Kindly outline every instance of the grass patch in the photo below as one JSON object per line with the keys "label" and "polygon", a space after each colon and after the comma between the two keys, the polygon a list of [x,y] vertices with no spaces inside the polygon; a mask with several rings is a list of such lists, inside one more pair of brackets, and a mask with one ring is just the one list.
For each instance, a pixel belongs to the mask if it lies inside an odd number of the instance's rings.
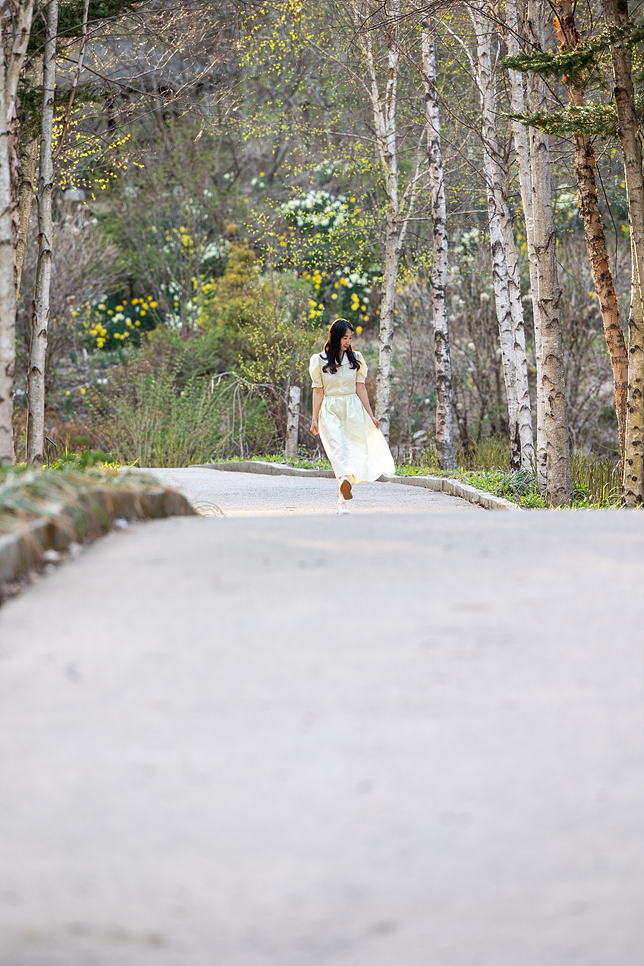
{"label": "grass patch", "polygon": [[217,462],[245,462],[249,461],[260,462],[269,462],[304,469],[332,470],[332,466],[328,459],[324,458],[313,460],[303,455],[295,458],[287,458],[281,455],[254,455],[246,457],[241,457],[237,456],[221,460],[217,460]]}
{"label": "grass patch", "polygon": [[128,468],[120,469],[114,465],[106,465],[100,458],[103,454],[84,454],[78,457],[67,457],[47,469],[23,464],[16,466],[0,466],[0,533],[12,532],[33,519],[56,515],[52,505],[63,502],[73,512],[83,513],[91,499],[91,489],[111,487],[131,491],[142,492],[158,486],[158,482]]}
{"label": "grass patch", "polygon": [[[396,472],[400,475],[434,475],[455,479],[516,503],[525,509],[548,508],[547,500],[539,491],[535,471],[523,469],[510,472],[510,448],[503,440],[492,439],[483,441],[470,449],[466,455],[462,450],[457,453],[458,469],[444,471],[439,468],[434,447],[429,447],[416,455],[413,463],[399,467]],[[577,452],[571,460],[573,487],[572,508],[580,509],[619,508],[621,504],[621,469],[619,460],[606,456]]]}

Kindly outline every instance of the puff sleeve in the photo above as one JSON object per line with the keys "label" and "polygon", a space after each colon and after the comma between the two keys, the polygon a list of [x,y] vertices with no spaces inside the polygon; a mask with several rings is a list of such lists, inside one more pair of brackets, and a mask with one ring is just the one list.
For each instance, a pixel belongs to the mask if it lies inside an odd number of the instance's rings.
{"label": "puff sleeve", "polygon": [[356,357],[360,364],[360,366],[356,376],[356,383],[365,383],[366,377],[368,373],[368,368],[362,355],[360,352],[356,351],[355,353]]}
{"label": "puff sleeve", "polygon": [[321,360],[319,354],[317,354],[311,357],[309,371],[313,388],[323,388],[322,374],[321,369]]}

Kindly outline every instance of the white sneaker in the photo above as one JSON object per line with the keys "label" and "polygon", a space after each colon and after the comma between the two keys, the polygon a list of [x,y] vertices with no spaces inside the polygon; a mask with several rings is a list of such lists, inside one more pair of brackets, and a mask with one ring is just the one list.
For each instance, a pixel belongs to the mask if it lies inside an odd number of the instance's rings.
{"label": "white sneaker", "polygon": [[338,515],[345,515],[349,513],[349,508],[346,502],[342,496],[338,499],[337,512]]}

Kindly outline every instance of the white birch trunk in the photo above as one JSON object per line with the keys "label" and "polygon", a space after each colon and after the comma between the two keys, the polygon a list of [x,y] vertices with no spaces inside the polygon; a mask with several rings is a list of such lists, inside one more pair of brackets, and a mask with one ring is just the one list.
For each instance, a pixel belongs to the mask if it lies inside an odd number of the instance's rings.
{"label": "white birch trunk", "polygon": [[623,40],[610,46],[614,86],[614,96],[618,119],[618,134],[622,150],[631,239],[633,293],[629,325],[627,406],[623,482],[623,500],[626,506],[635,507],[644,505],[644,321],[643,317],[644,289],[644,185],[640,120],[637,114],[632,73],[632,50],[626,42],[628,38],[629,13],[627,0],[604,0],[603,5],[606,24],[628,31]]}
{"label": "white birch trunk", "polygon": [[[534,225],[532,209],[532,181],[531,177],[528,132],[524,125],[515,119],[512,123],[512,132],[517,162],[520,190],[525,221],[535,341],[535,355],[538,387],[542,387],[541,362],[541,319],[537,293],[537,278],[536,259],[534,247]],[[545,441],[543,429],[544,407],[543,394],[538,388],[536,402],[536,444],[537,448],[536,465],[541,487],[545,492]],[[517,11],[516,0],[505,0],[506,43],[509,55],[514,56],[520,53],[519,40],[520,26]],[[524,112],[525,104],[522,73],[510,69],[509,73],[512,113],[519,114]],[[521,401],[521,386],[518,385],[520,411],[523,407]],[[534,458],[534,452],[531,456],[531,462]]]}
{"label": "white birch trunk", "polygon": [[480,95],[482,119],[483,153],[488,209],[494,291],[507,401],[512,468],[517,469],[521,464],[521,442],[519,428],[514,326],[508,278],[507,256],[501,218],[507,208],[503,194],[503,181],[504,173],[501,161],[496,126],[496,101],[495,82],[492,65],[492,25],[479,7],[470,7],[470,13],[476,34],[477,48],[477,83]]}
{"label": "white birch trunk", "polygon": [[422,30],[422,62],[425,96],[427,143],[433,226],[433,257],[431,279],[431,291],[434,332],[436,387],[436,431],[435,438],[438,462],[441,469],[452,469],[456,467],[453,439],[451,356],[446,305],[446,288],[448,272],[448,241],[446,221],[446,205],[440,133],[440,123],[436,85],[436,61],[430,21],[424,20]]}
{"label": "white birch trunk", "polygon": [[50,0],[47,10],[47,24],[43,63],[43,101],[41,125],[40,172],[38,187],[38,210],[39,244],[35,295],[33,303],[30,358],[28,373],[28,392],[29,414],[27,441],[27,461],[41,464],[44,460],[45,380],[50,304],[50,294],[53,236],[52,199],[54,175],[52,148],[56,63],[56,42],[58,15],[58,0]]}
{"label": "white birch trunk", "polygon": [[296,386],[291,386],[289,392],[287,418],[286,437],[285,454],[286,458],[296,458],[298,454],[299,420],[300,410],[301,389]]}
{"label": "white birch trunk", "polygon": [[378,150],[385,183],[386,205],[384,249],[384,265],[379,332],[379,363],[376,382],[376,414],[385,437],[389,438],[391,414],[395,293],[403,238],[406,225],[400,218],[399,179],[396,113],[397,109],[397,88],[400,56],[397,19],[400,12],[400,0],[395,0],[389,13],[391,19],[385,30],[385,41],[387,48],[387,75],[384,96],[380,95],[373,43],[373,35],[369,27],[364,27],[364,21],[358,0],[351,0],[358,42],[365,60]]}
{"label": "white birch trunk", "polygon": [[16,108],[17,86],[24,62],[31,27],[33,0],[14,0],[13,4],[3,3],[0,8],[0,285],[0,462],[13,463],[15,459],[13,435],[13,414],[15,355],[15,322],[16,304],[14,240],[14,192],[12,188],[12,154],[15,150]]}
{"label": "white birch trunk", "polygon": [[[569,506],[572,496],[572,485],[570,451],[565,392],[561,325],[559,315],[561,291],[559,287],[556,260],[556,239],[552,207],[551,170],[548,136],[532,126],[529,131],[535,254],[537,273],[537,296],[541,320],[541,383],[536,391],[543,393],[544,417],[546,495],[551,506]],[[545,0],[529,0],[526,28],[527,39],[535,53],[544,49]],[[538,75],[528,73],[528,109],[533,113],[547,108],[545,83]]]}
{"label": "white birch trunk", "polygon": [[[29,231],[35,185],[39,146],[39,138],[34,130],[35,137],[30,137],[23,132],[20,142],[19,215],[18,238],[16,248],[16,293],[20,295],[22,271],[27,240]],[[33,89],[41,89],[43,81],[43,63],[42,56],[35,56],[27,73],[27,79],[29,86]]]}
{"label": "white birch trunk", "polygon": [[521,297],[520,269],[515,244],[511,217],[507,203],[504,199],[501,215],[501,225],[505,248],[508,279],[508,288],[513,327],[515,379],[517,402],[517,415],[521,466],[527,469],[531,467],[534,461],[534,450],[532,416],[528,377],[523,307]]}

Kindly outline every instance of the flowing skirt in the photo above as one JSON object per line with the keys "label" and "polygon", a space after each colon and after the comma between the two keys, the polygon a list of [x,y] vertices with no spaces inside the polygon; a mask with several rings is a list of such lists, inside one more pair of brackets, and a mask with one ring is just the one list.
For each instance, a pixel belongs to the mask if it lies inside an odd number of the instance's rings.
{"label": "flowing skirt", "polygon": [[383,474],[395,474],[395,466],[386,441],[381,431],[376,429],[357,394],[324,396],[318,421],[320,437],[337,478],[347,477],[352,484],[362,481],[373,482]]}

